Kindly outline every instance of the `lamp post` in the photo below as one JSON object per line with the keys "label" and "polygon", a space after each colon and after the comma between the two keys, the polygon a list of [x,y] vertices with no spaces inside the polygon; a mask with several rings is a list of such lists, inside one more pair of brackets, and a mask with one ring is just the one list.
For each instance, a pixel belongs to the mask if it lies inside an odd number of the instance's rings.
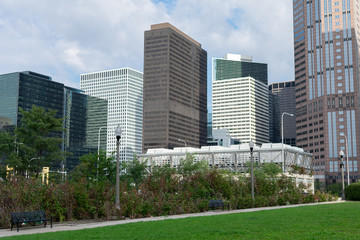
{"label": "lamp post", "polygon": [[283,121],[284,115],[293,116],[295,115],[285,112],[282,113],[281,122],[281,142],[282,140],[281,144],[282,142],[281,149],[281,156],[283,164],[283,172],[285,173],[286,168],[285,165],[284,148],[283,150],[283,137],[284,139],[283,133],[284,135],[283,130]]}
{"label": "lamp post", "polygon": [[32,158],[29,160],[28,161],[28,169],[27,169],[25,174],[26,176],[26,178],[30,178],[29,175],[30,169],[30,165],[31,161],[36,160],[34,159],[38,159],[37,156],[36,158]]}
{"label": "lamp post", "polygon": [[341,133],[340,136],[345,138],[346,152],[346,163],[347,179],[347,184],[350,185],[349,169],[348,154],[348,143],[347,138],[345,134]]}
{"label": "lamp post", "polygon": [[344,169],[343,158],[344,154],[343,150],[340,150],[339,154],[341,159],[340,167],[342,176],[342,200],[345,200],[345,195],[344,188],[345,190],[344,177],[344,171],[343,167]]}
{"label": "lamp post", "polygon": [[178,139],[178,141],[183,142],[186,149],[187,146],[186,141],[181,139]]}
{"label": "lamp post", "polygon": [[18,157],[19,153],[19,145],[24,144],[20,142],[16,142],[16,139],[14,143],[16,146],[16,152]]}
{"label": "lamp post", "polygon": [[98,181],[99,167],[99,156],[100,152],[99,154],[100,148],[100,133],[102,128],[106,126],[101,126],[98,131],[98,149],[97,156],[98,154],[97,159],[97,179]]}
{"label": "lamp post", "polygon": [[255,200],[254,193],[254,180],[253,165],[253,152],[254,144],[252,140],[250,140],[249,144],[251,159],[251,191],[252,199]]}
{"label": "lamp post", "polygon": [[121,134],[122,133],[121,128],[119,123],[117,127],[115,130],[115,134],[117,142],[117,155],[116,172],[116,208],[119,209],[120,209],[119,200],[119,149]]}

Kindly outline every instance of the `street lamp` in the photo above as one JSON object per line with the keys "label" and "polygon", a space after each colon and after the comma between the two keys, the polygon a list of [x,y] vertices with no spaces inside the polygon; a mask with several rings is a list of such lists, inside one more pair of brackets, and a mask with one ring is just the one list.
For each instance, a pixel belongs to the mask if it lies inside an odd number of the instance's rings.
{"label": "street lamp", "polygon": [[344,154],[343,150],[340,150],[339,154],[341,159],[340,167],[342,176],[342,200],[345,200],[345,195],[344,188],[345,190],[344,177],[344,171],[343,167],[344,169],[343,158]]}
{"label": "street lamp", "polygon": [[350,185],[349,169],[348,154],[348,143],[346,135],[343,133],[341,133],[340,136],[345,138],[346,152],[346,163],[347,179],[347,184]]}
{"label": "street lamp", "polygon": [[97,179],[98,181],[99,166],[99,156],[100,152],[99,154],[100,148],[100,133],[102,128],[107,126],[102,126],[99,128],[98,135],[98,150],[97,154],[98,152],[97,156],[98,154],[97,159]]}
{"label": "street lamp", "polygon": [[31,161],[36,160],[34,159],[38,159],[38,157],[34,158],[30,158],[32,159],[28,160],[28,167],[27,167],[25,175],[26,175],[26,178],[30,178],[29,175],[30,169],[30,165]]}
{"label": "street lamp", "polygon": [[283,121],[284,115],[293,116],[295,115],[285,112],[282,113],[281,122],[281,138],[282,142],[280,143],[282,143],[281,148],[281,156],[283,164],[283,171],[285,174],[285,168],[286,170],[285,163],[284,151],[283,146],[283,137],[284,139],[283,133],[284,135],[283,130]]}
{"label": "street lamp", "polygon": [[18,157],[19,153],[19,145],[24,144],[20,142],[16,142],[16,139],[14,143],[16,146],[16,152]]}
{"label": "street lamp", "polygon": [[185,146],[186,149],[187,146],[186,141],[181,139],[178,139],[178,141],[183,142]]}
{"label": "street lamp", "polygon": [[254,180],[253,165],[253,152],[254,144],[252,140],[250,140],[249,144],[251,159],[251,191],[252,199],[255,200],[254,193]]}
{"label": "street lamp", "polygon": [[117,156],[116,173],[116,208],[119,209],[120,209],[119,200],[119,149],[121,134],[122,133],[121,128],[119,123],[117,127],[115,130],[115,134],[117,142]]}

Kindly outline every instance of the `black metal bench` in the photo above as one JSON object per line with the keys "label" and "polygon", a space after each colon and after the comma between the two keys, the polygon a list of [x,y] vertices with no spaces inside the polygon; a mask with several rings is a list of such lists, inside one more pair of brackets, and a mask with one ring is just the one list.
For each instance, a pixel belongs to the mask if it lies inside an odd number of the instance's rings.
{"label": "black metal bench", "polygon": [[220,208],[221,208],[223,211],[226,206],[229,211],[230,208],[229,203],[223,202],[223,200],[219,199],[216,200],[210,200],[209,203],[209,207],[208,205],[209,209],[210,209],[214,210]]}
{"label": "black metal bench", "polygon": [[47,223],[47,221],[50,221],[51,229],[52,227],[52,217],[48,218],[46,216],[45,211],[39,210],[41,211],[16,212],[12,213],[11,214],[11,230],[13,229],[13,225],[16,224],[17,228],[17,231],[19,231],[20,224],[25,223],[31,223],[42,222],[44,223],[44,227],[46,227]]}

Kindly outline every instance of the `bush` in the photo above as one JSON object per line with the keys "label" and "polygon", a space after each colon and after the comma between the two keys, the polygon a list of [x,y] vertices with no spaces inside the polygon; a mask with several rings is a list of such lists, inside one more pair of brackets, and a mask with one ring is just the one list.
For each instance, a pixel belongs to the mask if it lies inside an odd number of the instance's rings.
{"label": "bush", "polygon": [[[43,185],[40,180],[26,179],[16,176],[16,180],[0,182],[0,226],[9,227],[10,213],[17,211],[45,210],[47,214],[51,214],[57,222],[75,219],[108,219],[116,214],[121,217],[133,218],[190,213],[207,211],[209,199],[221,199],[230,204],[231,209],[238,209],[293,204],[332,200],[332,195],[320,192],[304,194],[304,185],[297,186],[295,182],[286,176],[276,177],[277,169],[270,164],[263,172],[261,168],[255,170],[255,201],[251,197],[251,185],[250,178],[243,175],[227,173],[212,169],[205,169],[198,166],[194,167],[192,163],[185,163],[181,174],[171,167],[155,168],[152,174],[138,177],[135,185],[128,182],[134,183],[134,178],[123,178],[120,184],[120,211],[115,210],[115,188],[113,183],[109,181],[92,181],[86,178],[78,178],[74,181]],[[351,187],[360,185],[353,184],[348,187],[348,192]]]}
{"label": "bush", "polygon": [[345,194],[346,200],[360,201],[360,183],[355,183],[348,185],[345,189]]}

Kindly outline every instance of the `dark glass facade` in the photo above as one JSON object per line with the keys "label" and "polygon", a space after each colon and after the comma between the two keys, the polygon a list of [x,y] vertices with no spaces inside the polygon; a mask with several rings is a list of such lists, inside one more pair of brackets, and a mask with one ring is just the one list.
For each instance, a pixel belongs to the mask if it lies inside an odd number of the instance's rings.
{"label": "dark glass facade", "polygon": [[271,143],[279,143],[281,142],[280,125],[280,121],[279,102],[279,96],[272,94],[270,90],[269,93],[269,139]]}
{"label": "dark glass facade", "polygon": [[198,147],[206,145],[207,129],[207,52],[201,48],[200,44],[170,24],[166,23],[162,24],[152,25],[151,30],[145,32],[144,51],[144,64],[143,133],[143,152],[150,148],[170,148],[183,146],[183,143],[178,141],[179,138],[187,142],[187,146]]}
{"label": "dark glass facade", "polygon": [[[65,131],[62,135],[63,140],[61,148],[73,154],[65,160],[65,170],[70,170],[76,166],[79,162],[79,157],[93,151],[97,151],[97,137],[96,130],[101,126],[106,126],[107,118],[107,101],[105,100],[85,95],[80,90],[67,87],[63,84],[52,81],[51,77],[28,71],[29,72],[23,72],[0,75],[0,83],[2,95],[0,93],[0,120],[2,123],[1,128],[6,129],[15,126],[21,122],[21,116],[18,115],[19,109],[30,110],[33,105],[49,110],[56,110],[56,118],[64,118],[64,127]],[[101,149],[106,150],[106,136],[102,136],[101,141]],[[61,169],[62,164],[57,164],[50,167],[56,169]]]}
{"label": "dark glass facade", "polygon": [[17,122],[18,93],[19,85],[19,77],[20,73],[12,73],[10,74],[0,75],[0,118],[1,125],[0,126],[0,130],[6,128],[13,127],[11,126],[16,126]]}
{"label": "dark glass facade", "polygon": [[[63,84],[52,81],[50,77],[36,73],[28,71],[29,72],[21,72],[19,76],[20,76],[18,98],[18,107],[26,111],[30,110],[33,105],[49,110],[49,109],[57,111],[56,115],[57,119],[63,117],[64,112],[63,104],[64,86]],[[20,122],[21,118],[17,118],[17,124],[21,123]]]}
{"label": "dark glass facade", "polygon": [[107,101],[105,100],[83,94],[83,91],[73,88],[65,87],[64,92],[64,123],[65,127],[64,138],[64,149],[67,151],[72,153],[72,155],[66,159],[66,164],[67,169],[71,169],[79,164],[79,157],[90,152],[97,152],[98,140],[100,140],[100,149],[106,151],[106,135],[104,134],[100,135],[100,139],[98,139],[98,131],[101,126],[106,126],[107,118]]}
{"label": "dark glass facade", "polygon": [[235,78],[247,77],[251,77],[264,83],[266,85],[268,81],[267,64],[251,62],[243,61],[234,61],[226,59],[214,59],[214,64],[216,64],[215,68],[214,77],[215,80],[221,80]]}
{"label": "dark glass facade", "polygon": [[280,82],[269,85],[269,96],[273,95],[273,107],[269,108],[273,110],[272,114],[273,122],[272,126],[273,132],[273,142],[281,142],[281,116],[284,112],[289,113],[295,115],[292,117],[284,114],[284,121],[283,119],[284,127],[284,143],[292,146],[296,146],[296,111],[295,88],[295,81],[288,81],[286,82]]}

